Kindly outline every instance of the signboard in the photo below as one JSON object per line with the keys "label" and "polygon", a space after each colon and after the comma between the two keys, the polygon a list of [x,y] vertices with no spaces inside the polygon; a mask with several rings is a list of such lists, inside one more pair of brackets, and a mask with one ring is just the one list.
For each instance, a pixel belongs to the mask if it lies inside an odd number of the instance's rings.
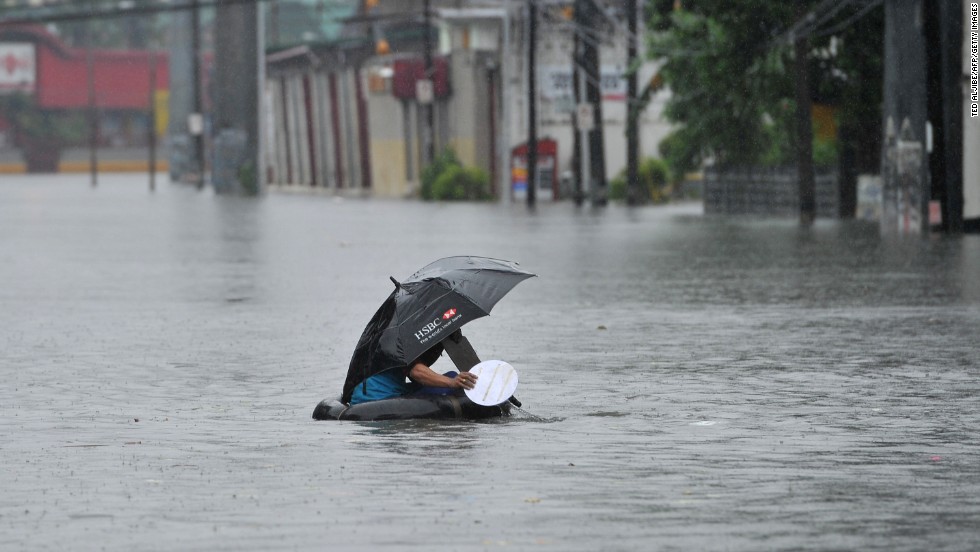
{"label": "signboard", "polygon": [[36,77],[35,46],[31,43],[0,43],[0,93],[22,92],[33,93],[35,89]]}
{"label": "signboard", "polygon": [[204,119],[202,113],[190,113],[187,118],[187,127],[190,134],[194,136],[199,136],[203,134],[204,126]]}
{"label": "signboard", "polygon": [[[557,177],[558,161],[557,141],[549,138],[544,138],[537,141],[537,169],[535,173],[535,179],[537,187],[537,198],[543,200],[558,199]],[[512,198],[517,199],[526,198],[528,187],[529,168],[527,159],[528,147],[525,142],[511,149],[511,180]]]}
{"label": "signboard", "polygon": [[419,104],[431,104],[434,97],[434,92],[433,81],[426,79],[421,79],[416,82],[416,99]]}
{"label": "signboard", "polygon": [[[543,66],[540,71],[541,95],[544,99],[555,100],[570,99],[574,97],[572,71],[571,66]],[[624,69],[616,67],[601,69],[600,90],[603,100],[625,100],[627,89],[627,80],[623,77]],[[584,74],[580,74],[580,78],[584,79]]]}

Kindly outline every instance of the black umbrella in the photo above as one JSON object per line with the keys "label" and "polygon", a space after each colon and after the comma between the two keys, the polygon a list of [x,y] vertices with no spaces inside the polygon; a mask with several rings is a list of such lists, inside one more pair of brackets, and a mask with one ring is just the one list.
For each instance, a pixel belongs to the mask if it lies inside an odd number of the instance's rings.
{"label": "black umbrella", "polygon": [[404,367],[453,333],[466,323],[489,314],[492,307],[518,283],[535,275],[518,268],[517,263],[489,258],[460,256],[440,259],[424,267],[401,283],[392,278],[395,289],[370,320],[360,338],[353,354],[342,394],[342,402],[348,403],[356,385],[371,376],[391,369]]}

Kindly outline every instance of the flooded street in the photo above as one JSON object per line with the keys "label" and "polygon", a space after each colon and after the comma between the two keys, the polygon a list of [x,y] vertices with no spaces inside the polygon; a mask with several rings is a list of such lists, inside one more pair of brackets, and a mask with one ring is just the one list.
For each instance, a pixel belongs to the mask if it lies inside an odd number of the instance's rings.
{"label": "flooded street", "polygon": [[[980,545],[980,236],[882,239],[876,226],[820,220],[812,230],[784,221],[704,217],[698,203],[638,209],[576,210],[573,205],[454,205],[272,193],[259,200],[220,197],[188,187],[164,184],[150,194],[142,176],[104,176],[95,190],[81,176],[33,177],[3,175],[0,186],[0,550],[521,550],[976,550]],[[539,276],[516,287],[492,312],[463,330],[483,358],[502,358],[517,367],[524,412],[497,422],[313,422],[309,415],[321,399],[339,394],[352,350],[365,324],[391,290],[389,275],[401,279],[438,257],[464,254],[512,259]],[[434,368],[450,369],[446,356]]]}

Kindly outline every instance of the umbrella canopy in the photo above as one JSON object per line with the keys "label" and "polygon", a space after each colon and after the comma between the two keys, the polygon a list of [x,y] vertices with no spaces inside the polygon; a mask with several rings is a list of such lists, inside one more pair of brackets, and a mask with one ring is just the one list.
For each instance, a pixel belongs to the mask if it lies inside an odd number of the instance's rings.
{"label": "umbrella canopy", "polygon": [[493,306],[517,284],[535,275],[518,268],[517,263],[489,258],[461,256],[440,259],[422,268],[401,283],[392,278],[395,289],[368,323],[358,342],[352,357],[342,395],[342,402],[349,402],[355,385],[371,376],[391,369],[404,367],[470,321],[488,315]]}

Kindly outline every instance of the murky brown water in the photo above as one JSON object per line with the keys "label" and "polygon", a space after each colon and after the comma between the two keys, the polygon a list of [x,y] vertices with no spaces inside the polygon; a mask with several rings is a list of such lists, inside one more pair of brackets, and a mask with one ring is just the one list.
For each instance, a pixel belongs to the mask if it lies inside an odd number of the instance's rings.
{"label": "murky brown water", "polygon": [[[167,184],[151,195],[142,177],[106,177],[95,191],[80,177],[39,178],[2,176],[0,194],[0,550],[369,550],[973,550],[980,547],[980,237],[882,240],[874,227],[825,221],[805,232],[792,221],[704,218],[697,205],[577,212],[570,204],[543,205],[532,215],[521,206],[442,205],[273,194],[261,200],[222,198]],[[521,284],[487,317],[466,327],[481,357],[507,359],[521,372],[520,396],[528,413],[497,423],[316,423],[309,418],[316,402],[340,391],[350,353],[363,326],[390,290],[389,275],[404,277],[436,257],[470,253],[516,260],[541,277]]]}

